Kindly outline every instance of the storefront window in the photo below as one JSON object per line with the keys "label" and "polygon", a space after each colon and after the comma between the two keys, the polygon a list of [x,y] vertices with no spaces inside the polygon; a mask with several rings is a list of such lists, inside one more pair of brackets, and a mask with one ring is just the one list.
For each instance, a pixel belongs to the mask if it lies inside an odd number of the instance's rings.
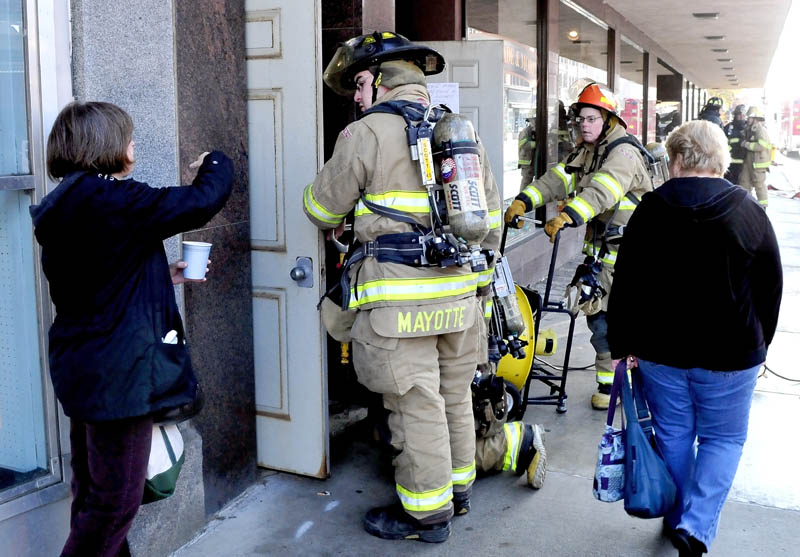
{"label": "storefront window", "polygon": [[657,90],[656,95],[656,141],[663,142],[671,131],[683,122],[683,107],[686,102],[682,102],[683,78],[659,58],[656,65]]}
{"label": "storefront window", "polygon": [[28,133],[28,116],[25,85],[23,8],[21,0],[13,1],[0,3],[0,176],[30,174],[30,161]]}
{"label": "storefront window", "polygon": [[[504,198],[504,206],[508,206],[521,189],[522,184],[536,167],[537,157],[541,156],[541,149],[533,148],[533,142],[526,138],[535,128],[537,101],[537,52],[535,47],[537,36],[537,16],[536,3],[528,0],[510,0],[502,2],[495,0],[466,0],[467,40],[501,40],[503,44],[503,84],[502,99],[498,98],[503,107],[502,152],[502,171],[493,168]],[[512,243],[534,230],[530,223],[522,230],[509,230],[508,242]]]}
{"label": "storefront window", "polygon": [[[0,182],[0,502],[15,497],[34,479],[49,473],[45,417],[44,386],[40,359],[32,229],[28,210],[31,200],[29,190],[17,188],[18,182]],[[0,178],[30,174],[24,36],[23,2],[11,1],[0,4]]]}
{"label": "storefront window", "polygon": [[643,127],[645,114],[643,77],[644,73],[644,51],[623,35],[620,42],[620,80],[618,90],[621,102],[625,102],[621,114],[628,126],[627,132],[646,142],[643,136]]}
{"label": "storefront window", "polygon": [[601,83],[608,83],[607,60],[608,27],[597,19],[570,2],[562,2],[559,13],[559,44],[558,95],[567,107],[574,99],[569,98],[569,89],[574,82],[582,78],[589,78]]}

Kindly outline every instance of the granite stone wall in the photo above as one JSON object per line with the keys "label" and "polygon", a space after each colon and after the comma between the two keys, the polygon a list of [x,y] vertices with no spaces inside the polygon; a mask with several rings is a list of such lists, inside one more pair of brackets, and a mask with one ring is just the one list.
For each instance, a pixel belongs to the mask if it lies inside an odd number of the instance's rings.
{"label": "granite stone wall", "polygon": [[178,147],[183,181],[192,177],[187,165],[202,152],[216,149],[224,151],[235,163],[235,179],[233,192],[226,206],[205,228],[184,234],[184,239],[212,242],[211,272],[207,283],[186,286],[184,295],[187,332],[191,343],[192,361],[206,395],[206,407],[193,421],[203,440],[203,478],[206,515],[214,513],[253,482],[256,473],[255,403],[254,382],[248,177],[248,154],[244,7],[242,2],[233,0],[175,1],[175,34]]}

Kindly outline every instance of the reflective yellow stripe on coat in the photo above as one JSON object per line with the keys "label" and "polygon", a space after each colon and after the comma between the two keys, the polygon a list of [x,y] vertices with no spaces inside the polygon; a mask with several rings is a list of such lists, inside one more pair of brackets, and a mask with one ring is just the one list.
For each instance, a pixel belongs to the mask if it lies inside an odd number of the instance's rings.
{"label": "reflective yellow stripe on coat", "polygon": [[313,184],[309,184],[304,191],[304,204],[306,211],[318,220],[330,224],[337,225],[342,222],[347,213],[337,214],[330,211],[317,202],[313,194],[312,188]]}
{"label": "reflective yellow stripe on coat", "polygon": [[[349,309],[355,309],[364,304],[378,302],[411,301],[429,300],[449,297],[474,292],[483,273],[467,273],[467,274],[444,277],[380,279],[365,282],[356,289],[352,287]],[[493,272],[489,269],[486,284],[490,281]]]}
{"label": "reflective yellow stripe on coat", "polygon": [[526,195],[531,201],[533,208],[537,207],[542,204],[543,198],[541,192],[535,187],[532,184],[523,189],[522,193]]}
{"label": "reflective yellow stripe on coat", "polygon": [[491,283],[493,276],[494,272],[494,268],[492,266],[486,270],[478,272],[478,280],[477,287],[482,288],[487,286]]}
{"label": "reflective yellow stripe on coat", "polygon": [[502,222],[501,209],[491,210],[490,209],[489,214],[490,230],[495,229],[500,227]]}
{"label": "reflective yellow stripe on coat", "polygon": [[607,264],[613,267],[616,262],[618,252],[615,250],[610,250],[604,257],[600,258],[599,255],[601,247],[597,246],[597,248],[593,243],[589,241],[584,242],[583,254],[599,258],[602,262]]}
{"label": "reflective yellow stripe on coat", "polygon": [[[384,193],[376,194],[367,193],[364,197],[370,202],[380,206],[408,213],[423,214],[428,214],[430,208],[427,192],[423,191],[389,191]],[[356,205],[355,216],[360,216],[373,213],[360,199]]]}
{"label": "reflective yellow stripe on coat", "polygon": [[584,222],[588,222],[590,220],[594,217],[596,213],[594,208],[587,202],[579,196],[573,199],[573,201],[566,205],[577,212],[584,220]]}
{"label": "reflective yellow stripe on coat", "polygon": [[615,202],[619,202],[623,195],[623,190],[618,181],[609,174],[606,173],[596,172],[591,179],[603,185],[613,196]]}
{"label": "reflective yellow stripe on coat", "polygon": [[575,185],[573,176],[567,173],[565,167],[565,163],[560,163],[552,168],[552,169],[557,176],[561,179],[564,184],[565,188],[565,195],[569,195],[575,189]]}

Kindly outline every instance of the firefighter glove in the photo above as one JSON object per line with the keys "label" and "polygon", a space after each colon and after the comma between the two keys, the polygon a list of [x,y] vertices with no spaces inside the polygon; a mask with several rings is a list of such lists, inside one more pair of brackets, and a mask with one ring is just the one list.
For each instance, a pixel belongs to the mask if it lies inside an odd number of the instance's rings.
{"label": "firefighter glove", "polygon": [[[524,202],[520,200],[514,199],[511,204],[506,211],[504,219],[507,224],[511,224],[515,217],[519,217],[524,215],[526,211],[526,207]],[[519,219],[517,219],[515,224],[517,228],[522,228],[524,223]]]}
{"label": "firefighter glove", "polygon": [[550,238],[552,244],[554,241],[556,233],[566,225],[570,225],[574,224],[572,220],[566,213],[562,212],[547,222],[544,227],[545,232]]}

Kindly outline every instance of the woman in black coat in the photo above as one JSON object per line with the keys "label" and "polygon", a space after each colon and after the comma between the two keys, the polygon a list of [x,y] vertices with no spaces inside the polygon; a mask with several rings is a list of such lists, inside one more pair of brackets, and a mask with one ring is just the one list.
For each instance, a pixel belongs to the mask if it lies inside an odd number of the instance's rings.
{"label": "woman in black coat", "polygon": [[782,290],[782,270],[776,237],[764,210],[741,188],[722,179],[730,160],[726,136],[718,126],[706,121],[691,121],[672,131],[666,143],[672,178],[652,193],[646,194],[630,219],[618,256],[608,309],[608,338],[613,358],[637,357],[661,452],[680,493],[675,509],[665,517],[665,530],[682,555],[698,555],[708,550],[716,534],[720,512],[734,478],[746,437],[750,407],[757,375],[775,333]]}
{"label": "woman in black coat", "polygon": [[[133,121],[123,109],[106,102],[75,103],[66,106],[56,119],[48,139],[47,154],[48,174],[61,182],[40,204],[31,208],[36,237],[42,248],[42,263],[57,314],[49,332],[49,368],[56,395],[71,423],[73,494],[71,532],[61,555],[128,555],[126,535],[141,502],[151,442],[153,414],[193,402],[197,395],[197,383],[189,358],[172,284],[185,282],[177,266],[168,266],[162,240],[179,233],[202,226],[222,208],[230,195],[233,177],[233,163],[221,152],[204,153],[192,166],[200,168],[191,187],[155,188],[126,177],[134,170]],[[177,332],[177,345],[161,341],[171,331]]]}

